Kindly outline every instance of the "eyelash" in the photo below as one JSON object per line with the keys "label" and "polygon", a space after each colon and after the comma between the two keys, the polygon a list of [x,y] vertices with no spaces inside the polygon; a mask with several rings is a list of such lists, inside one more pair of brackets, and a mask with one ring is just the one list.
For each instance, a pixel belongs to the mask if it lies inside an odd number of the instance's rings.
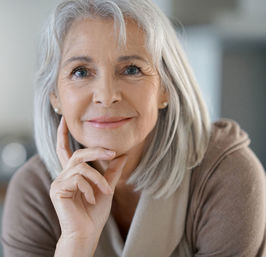
{"label": "eyelash", "polygon": [[[73,70],[70,75],[71,75],[71,78],[82,79],[85,77],[86,78],[92,75],[92,71],[91,73],[90,70],[84,66],[80,66],[73,69]],[[122,75],[127,76],[140,76],[138,75],[142,74],[142,69],[138,66],[134,64],[131,64],[127,66],[123,69]],[[128,69],[133,67],[135,68],[139,71],[135,74],[124,74],[127,70]],[[80,71],[86,72],[86,75],[81,77],[81,78],[75,74],[77,73],[75,72],[82,72]]]}
{"label": "eyelash", "polygon": [[74,77],[78,79],[80,77],[75,74],[75,73],[79,71],[86,71],[87,75],[86,73],[86,77],[90,76],[88,74],[90,73],[88,69],[87,68],[83,66],[78,66],[80,67],[76,67],[71,73],[72,74],[70,74],[72,78]]}
{"label": "eyelash", "polygon": [[132,76],[136,76],[142,73],[142,71],[140,67],[134,64],[129,64],[131,65],[126,66],[124,70],[124,73],[128,68],[133,67],[138,69],[138,73],[136,74],[130,74],[132,75],[128,74],[124,74],[127,75]]}

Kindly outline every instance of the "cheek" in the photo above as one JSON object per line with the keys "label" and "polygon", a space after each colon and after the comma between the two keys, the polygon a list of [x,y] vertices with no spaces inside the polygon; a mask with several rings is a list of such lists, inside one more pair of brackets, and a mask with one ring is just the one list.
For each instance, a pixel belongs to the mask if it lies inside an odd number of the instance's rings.
{"label": "cheek", "polygon": [[89,98],[87,94],[81,90],[64,90],[64,91],[61,95],[61,104],[62,112],[66,119],[70,127],[74,125],[75,123],[79,122],[82,116],[82,114],[88,105]]}
{"label": "cheek", "polygon": [[139,113],[140,117],[139,129],[145,134],[149,133],[152,130],[156,123],[158,116],[158,102],[157,91],[147,88],[143,90],[142,89],[142,94],[141,92],[137,98],[136,96],[136,108]]}
{"label": "cheek", "polygon": [[60,93],[60,97],[62,109],[65,113],[66,114],[74,108],[75,109],[77,109],[80,105],[84,101],[83,98],[85,99],[82,90],[68,89],[62,89]]}
{"label": "cheek", "polygon": [[139,129],[145,133],[149,133],[154,127],[157,121],[158,115],[158,110],[155,105],[149,102],[145,102],[147,103],[143,106],[141,116],[142,123],[141,126],[143,126]]}

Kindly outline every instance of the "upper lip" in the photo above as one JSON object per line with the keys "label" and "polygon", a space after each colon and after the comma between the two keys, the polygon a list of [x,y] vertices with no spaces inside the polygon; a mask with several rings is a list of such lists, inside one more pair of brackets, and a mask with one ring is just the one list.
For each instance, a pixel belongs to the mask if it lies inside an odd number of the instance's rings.
{"label": "upper lip", "polygon": [[113,122],[117,122],[125,119],[132,118],[130,117],[125,117],[119,116],[111,117],[107,117],[101,116],[103,117],[98,117],[88,120],[90,122],[100,122],[104,123]]}

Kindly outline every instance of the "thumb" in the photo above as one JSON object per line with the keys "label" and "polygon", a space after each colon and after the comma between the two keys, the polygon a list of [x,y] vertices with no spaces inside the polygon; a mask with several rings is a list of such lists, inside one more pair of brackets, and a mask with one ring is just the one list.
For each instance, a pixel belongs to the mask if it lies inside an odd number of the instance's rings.
{"label": "thumb", "polygon": [[107,169],[104,174],[104,176],[107,181],[113,190],[113,192],[121,176],[123,169],[125,166],[128,159],[128,157],[127,155],[123,155],[111,161]]}

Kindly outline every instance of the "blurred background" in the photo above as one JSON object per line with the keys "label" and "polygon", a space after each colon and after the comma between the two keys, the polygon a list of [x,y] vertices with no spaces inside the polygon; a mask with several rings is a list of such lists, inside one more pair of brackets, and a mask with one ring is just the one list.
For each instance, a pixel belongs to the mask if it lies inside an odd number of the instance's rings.
{"label": "blurred background", "polygon": [[[221,1],[213,0],[154,0],[172,21],[180,38],[206,101],[213,121],[223,117],[234,119],[247,131],[252,141],[251,147],[266,168],[266,106],[265,102],[266,92],[266,29],[265,25],[266,9],[266,0],[225,0]],[[0,98],[0,220],[2,213],[3,205],[8,182],[16,170],[29,158],[36,152],[33,139],[33,83],[36,66],[37,48],[41,29],[50,12],[58,1],[52,0],[39,1],[31,0],[0,0],[0,7]],[[0,244],[0,257],[2,252]]]}

